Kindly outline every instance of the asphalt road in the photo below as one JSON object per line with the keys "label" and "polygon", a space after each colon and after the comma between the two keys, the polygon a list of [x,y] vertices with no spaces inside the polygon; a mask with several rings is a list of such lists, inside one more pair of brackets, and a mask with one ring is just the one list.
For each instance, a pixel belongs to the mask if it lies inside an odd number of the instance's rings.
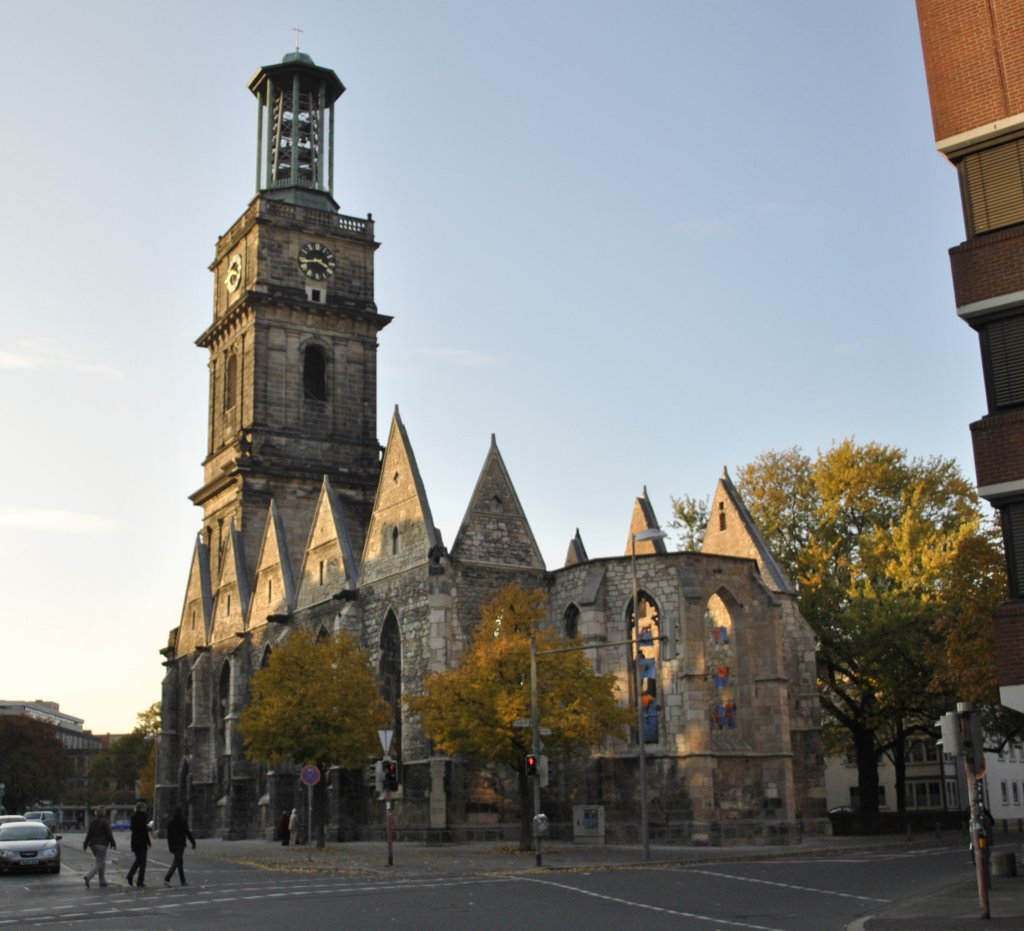
{"label": "asphalt road", "polygon": [[19,927],[142,929],[279,929],[299,923],[358,931],[383,928],[508,931],[535,928],[565,931],[643,927],[645,931],[761,929],[765,931],[841,931],[857,917],[872,913],[900,896],[922,893],[934,885],[951,882],[971,869],[961,845],[924,851],[894,851],[686,865],[543,871],[526,869],[506,874],[403,877],[384,869],[366,876],[273,871],[211,858],[189,850],[184,859],[189,886],[164,889],[161,878],[169,863],[163,846],[154,846],[145,889],[129,888],[123,878],[132,856],[125,849],[108,873],[109,887],[85,889],[81,876],[90,859],[81,852],[80,834],[65,837],[65,865],[60,875],[0,875],[0,928]]}

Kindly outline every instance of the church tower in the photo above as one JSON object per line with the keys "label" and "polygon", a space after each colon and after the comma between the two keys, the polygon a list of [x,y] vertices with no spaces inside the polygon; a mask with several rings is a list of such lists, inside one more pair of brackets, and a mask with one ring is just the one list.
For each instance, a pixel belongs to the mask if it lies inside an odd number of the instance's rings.
{"label": "church tower", "polygon": [[380,449],[376,433],[377,334],[391,319],[378,313],[374,300],[374,226],[371,214],[364,219],[341,214],[333,194],[334,106],[346,88],[332,70],[317,66],[309,56],[295,50],[277,64],[260,68],[248,84],[257,101],[256,195],[245,212],[218,241],[211,269],[214,276],[214,320],[196,342],[209,352],[208,445],[202,486],[190,498],[204,513],[202,532],[215,588],[226,559],[233,526],[240,536],[250,572],[258,552],[271,499],[290,535],[286,542],[293,561],[300,561],[307,531],[325,474],[344,504],[354,545],[361,548],[379,473]]}

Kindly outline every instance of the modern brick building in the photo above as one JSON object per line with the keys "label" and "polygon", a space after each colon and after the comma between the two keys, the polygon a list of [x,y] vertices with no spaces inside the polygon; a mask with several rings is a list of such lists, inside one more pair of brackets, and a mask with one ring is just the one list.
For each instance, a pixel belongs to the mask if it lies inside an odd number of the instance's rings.
{"label": "modern brick building", "polygon": [[916,0],[937,148],[957,170],[967,238],[949,250],[957,313],[978,334],[988,410],[971,428],[979,493],[999,510],[1007,559],[1010,599],[995,611],[996,657],[1002,704],[1024,712],[1024,5],[1017,0]]}
{"label": "modern brick building", "polygon": [[[793,587],[768,551],[726,474],[719,482],[703,553],[667,553],[661,540],[640,535],[658,527],[645,493],[632,504],[624,557],[590,558],[577,532],[562,568],[548,571],[493,437],[459,531],[449,549],[436,528],[408,434],[396,408],[385,448],[377,442],[377,333],[391,321],[374,303],[375,222],[341,214],[333,196],[334,104],[345,89],[335,74],[297,51],[258,71],[248,86],[258,99],[257,191],[249,206],[216,245],[213,322],[197,341],[209,354],[208,442],[202,486],[191,498],[203,511],[203,526],[195,544],[181,617],[166,646],[157,782],[157,819],[184,803],[195,831],[231,838],[271,831],[276,814],[297,804],[299,761],[274,769],[246,759],[235,724],[249,697],[249,677],[296,628],[354,633],[373,657],[393,718],[393,753],[401,760],[403,791],[396,816],[401,837],[438,839],[517,834],[516,774],[477,761],[445,758],[434,750],[402,699],[421,690],[425,675],[458,664],[483,602],[511,581],[549,594],[549,624],[607,649],[595,650],[597,671],[615,674],[623,701],[644,712],[643,744],[637,731],[583,760],[559,760],[543,801],[556,837],[572,836],[575,805],[604,806],[608,836],[636,840],[642,746],[652,840],[785,843],[827,828],[813,634],[799,612]],[[336,837],[367,837],[380,830],[382,813],[367,771],[327,773],[330,831]],[[634,569],[639,583],[634,625]]]}

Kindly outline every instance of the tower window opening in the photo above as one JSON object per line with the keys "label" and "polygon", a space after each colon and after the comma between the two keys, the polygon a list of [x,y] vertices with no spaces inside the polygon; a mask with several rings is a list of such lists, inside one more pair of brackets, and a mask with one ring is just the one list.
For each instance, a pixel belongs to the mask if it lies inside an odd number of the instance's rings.
{"label": "tower window opening", "polygon": [[237,387],[237,357],[233,352],[228,358],[225,371],[224,390],[224,410],[227,411],[233,408],[236,403]]}
{"label": "tower window opening", "polygon": [[326,402],[327,398],[326,375],[326,361],[324,353],[319,347],[310,346],[305,349],[303,359],[303,397],[308,401]]}
{"label": "tower window opening", "polygon": [[719,528],[720,532],[726,530],[727,524],[727,519],[724,502],[719,502],[718,516]]}
{"label": "tower window opening", "polygon": [[325,565],[323,559],[319,563],[319,584],[322,586],[324,583],[324,571]]}
{"label": "tower window opening", "polygon": [[391,540],[391,551],[392,555],[396,555],[398,553],[399,545],[399,531],[397,527],[394,527],[392,531]]}

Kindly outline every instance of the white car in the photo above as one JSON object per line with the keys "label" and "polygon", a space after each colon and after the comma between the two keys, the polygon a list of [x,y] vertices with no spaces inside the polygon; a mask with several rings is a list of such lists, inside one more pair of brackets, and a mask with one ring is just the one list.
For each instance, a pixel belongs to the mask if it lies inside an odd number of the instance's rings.
{"label": "white car", "polygon": [[54,835],[41,821],[25,821],[0,824],[0,870],[45,870],[56,874],[61,868],[61,857],[60,842],[62,835]]}
{"label": "white car", "polygon": [[0,815],[0,824],[12,822],[23,822],[26,820],[24,816],[20,815]]}

